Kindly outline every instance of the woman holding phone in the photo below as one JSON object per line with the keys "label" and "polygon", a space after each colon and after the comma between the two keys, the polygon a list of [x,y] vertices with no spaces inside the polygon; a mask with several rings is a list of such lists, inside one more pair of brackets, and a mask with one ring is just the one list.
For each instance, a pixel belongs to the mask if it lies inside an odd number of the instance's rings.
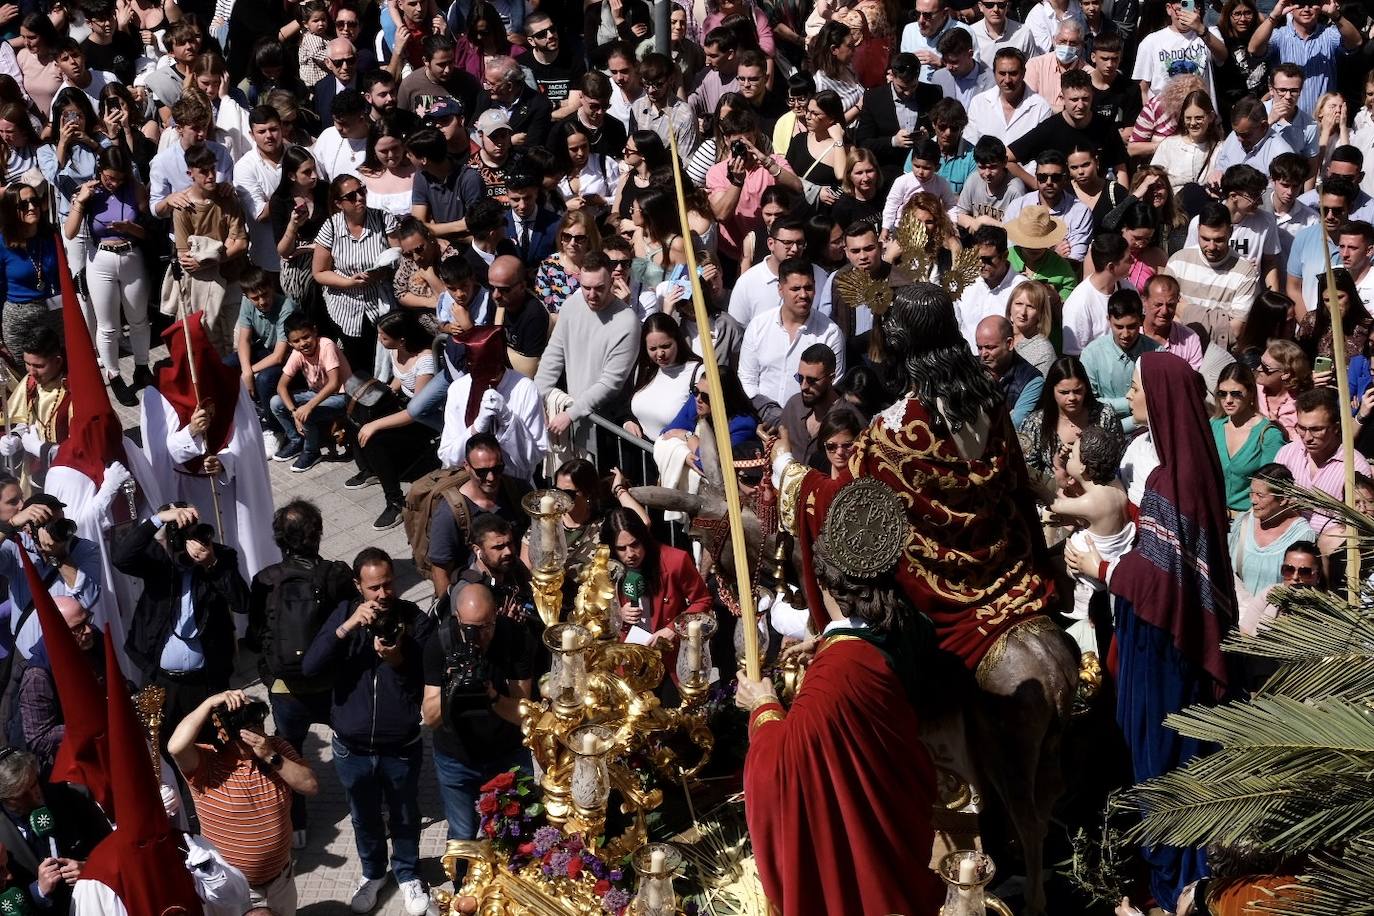
{"label": "woman holding phone", "polygon": [[327,186],[319,179],[316,161],[310,151],[300,146],[289,146],[283,155],[281,170],[282,179],[269,201],[269,215],[281,262],[280,282],[283,292],[300,306],[305,307],[318,295],[319,287],[313,277],[313,240],[329,214]]}

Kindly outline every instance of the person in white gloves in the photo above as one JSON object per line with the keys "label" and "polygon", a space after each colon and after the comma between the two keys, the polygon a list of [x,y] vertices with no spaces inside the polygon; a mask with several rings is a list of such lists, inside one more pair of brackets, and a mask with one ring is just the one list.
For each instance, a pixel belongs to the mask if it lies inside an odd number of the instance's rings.
{"label": "person in white gloves", "polygon": [[41,485],[45,478],[53,446],[67,438],[71,416],[71,396],[66,383],[66,366],[61,341],[54,329],[35,328],[24,349],[23,358],[26,372],[19,384],[10,391],[8,405],[9,432],[0,439],[0,454],[8,459],[22,459],[16,469],[26,493],[32,484]]}
{"label": "person in white gloves", "polygon": [[532,484],[535,471],[548,449],[548,439],[541,397],[532,380],[507,367],[505,333],[502,327],[478,327],[454,337],[466,350],[466,372],[457,375],[448,389],[442,436],[438,452],[440,462],[447,468],[462,467],[466,459],[466,443],[476,433],[490,433],[500,443],[507,476]]}

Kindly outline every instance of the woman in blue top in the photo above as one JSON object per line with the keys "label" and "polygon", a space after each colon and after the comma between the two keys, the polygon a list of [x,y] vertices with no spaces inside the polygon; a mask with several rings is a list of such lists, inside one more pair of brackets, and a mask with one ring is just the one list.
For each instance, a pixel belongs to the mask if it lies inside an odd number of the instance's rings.
{"label": "woman in blue top", "polygon": [[1227,507],[1233,515],[1251,508],[1250,481],[1259,468],[1273,461],[1278,451],[1288,439],[1282,427],[1260,414],[1257,408],[1256,380],[1252,371],[1242,363],[1233,363],[1221,371],[1215,397],[1224,415],[1211,420],[1212,432],[1222,469]]}
{"label": "woman in blue top", "polygon": [[[758,418],[737,377],[731,373],[721,373],[720,380],[727,413],[732,447],[737,447],[746,442],[757,437]],[[707,382],[704,377],[691,386],[692,397],[687,401],[674,419],[664,428],[660,438],[680,438],[686,440],[697,457],[697,466],[700,471],[699,442],[697,434],[698,420],[710,418],[711,407]]]}
{"label": "woman in blue top", "polygon": [[49,308],[48,300],[58,295],[58,267],[54,231],[48,219],[48,205],[45,195],[38,189],[22,184],[8,186],[0,198],[0,269],[0,300],[4,303],[0,316],[0,336],[9,352],[17,359],[34,330],[42,324],[61,334],[60,312]]}

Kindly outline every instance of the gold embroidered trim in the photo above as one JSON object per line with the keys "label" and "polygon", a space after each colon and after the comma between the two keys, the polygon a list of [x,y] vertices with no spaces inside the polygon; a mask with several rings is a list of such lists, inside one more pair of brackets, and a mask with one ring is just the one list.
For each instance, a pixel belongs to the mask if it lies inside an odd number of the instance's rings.
{"label": "gold embroidered trim", "polygon": [[764,711],[756,716],[752,721],[750,725],[750,732],[751,736],[758,728],[767,723],[776,721],[779,722],[783,721],[785,717],[783,713],[775,709],[770,709]]}
{"label": "gold embroidered trim", "polygon": [[807,466],[794,460],[785,466],[779,490],[779,529],[795,537],[800,535],[800,522],[798,516],[798,508],[802,483],[806,475],[811,469]]}

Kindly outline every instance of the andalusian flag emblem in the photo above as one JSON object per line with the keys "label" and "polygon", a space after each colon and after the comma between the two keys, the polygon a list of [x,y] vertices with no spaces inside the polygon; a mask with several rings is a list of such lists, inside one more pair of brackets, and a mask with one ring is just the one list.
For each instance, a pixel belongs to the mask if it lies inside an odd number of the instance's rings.
{"label": "andalusian flag emblem", "polygon": [[9,888],[0,894],[0,916],[25,916],[31,912],[22,892],[19,888]]}
{"label": "andalusian flag emblem", "polygon": [[[54,819],[48,807],[39,807],[32,811],[30,817],[30,827],[38,836],[43,837],[50,835],[54,828]],[[0,913],[5,913],[6,911],[0,908]]]}

